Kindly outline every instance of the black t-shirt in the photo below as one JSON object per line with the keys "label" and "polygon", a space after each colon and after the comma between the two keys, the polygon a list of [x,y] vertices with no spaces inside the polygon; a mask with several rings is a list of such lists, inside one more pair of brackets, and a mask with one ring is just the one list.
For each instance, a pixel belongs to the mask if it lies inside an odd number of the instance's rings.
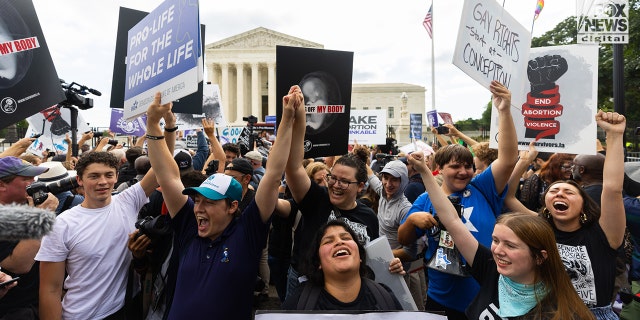
{"label": "black t-shirt", "polygon": [[238,210],[242,213],[249,204],[253,201],[255,197],[256,191],[255,191],[251,189],[247,189],[247,191],[245,194],[242,198],[238,205]]}
{"label": "black t-shirt", "polygon": [[[17,286],[8,291],[6,295],[0,299],[0,317],[1,317],[10,310],[20,308],[33,306],[37,310],[38,306],[39,292],[39,262],[36,261],[29,272],[25,274],[15,274],[6,269],[2,269],[3,272],[13,277],[20,276]],[[18,242],[14,241],[0,241],[0,262],[11,255]]]}
{"label": "black t-shirt", "polygon": [[304,259],[317,232],[329,219],[340,217],[346,221],[357,234],[362,244],[375,239],[379,236],[379,232],[378,219],[372,209],[358,202],[356,208],[349,210],[339,210],[332,205],[330,201],[327,188],[320,186],[312,181],[309,190],[303,199],[299,204],[299,209],[302,214],[302,218],[298,226],[295,236],[293,253],[292,258],[292,266],[298,271],[298,263]]}
{"label": "black t-shirt", "polygon": [[[316,303],[312,310],[381,310],[376,301],[375,295],[371,291],[363,282],[357,297],[354,301],[347,303],[343,303],[332,296],[322,287],[320,294]],[[281,307],[284,310],[297,310],[297,305],[303,290],[305,286],[301,286],[294,294],[284,301]],[[391,294],[396,305],[394,310],[403,310],[401,305],[391,290],[386,286],[379,283],[383,288]],[[312,285],[311,282],[305,285]]]}
{"label": "black t-shirt", "polygon": [[291,211],[288,217],[281,217],[275,214],[272,217],[271,228],[268,240],[268,254],[271,256],[282,259],[291,259],[291,251],[293,243],[292,234],[292,230],[298,210],[298,206],[293,199],[287,199],[291,206]]}

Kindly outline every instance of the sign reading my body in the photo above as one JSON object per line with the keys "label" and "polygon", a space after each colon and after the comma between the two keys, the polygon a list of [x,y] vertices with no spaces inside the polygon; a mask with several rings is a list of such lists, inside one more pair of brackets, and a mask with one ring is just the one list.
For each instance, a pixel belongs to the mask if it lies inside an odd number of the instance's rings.
{"label": "sign reading my body", "polygon": [[[165,56],[161,57],[149,64],[144,68],[129,76],[128,87],[130,89],[141,83],[161,73],[165,68],[169,69],[183,61],[193,56],[193,38],[167,54],[165,61]],[[146,26],[130,38],[129,51],[137,47],[147,40],[150,35],[154,35],[174,20],[174,4],[155,18],[150,26]],[[155,56],[156,54],[172,44],[173,36],[173,29],[169,29],[151,42],[150,56]],[[145,46],[135,53],[131,53],[127,64],[129,69],[147,61],[149,51],[149,47]]]}
{"label": "sign reading my body", "polygon": [[0,55],[5,55],[13,53],[18,52],[34,49],[40,47],[38,41],[36,37],[31,37],[29,38],[19,39],[0,43]]}
{"label": "sign reading my body", "polygon": [[305,106],[305,109],[306,113],[344,113],[345,107],[344,105],[319,105],[317,106]]}

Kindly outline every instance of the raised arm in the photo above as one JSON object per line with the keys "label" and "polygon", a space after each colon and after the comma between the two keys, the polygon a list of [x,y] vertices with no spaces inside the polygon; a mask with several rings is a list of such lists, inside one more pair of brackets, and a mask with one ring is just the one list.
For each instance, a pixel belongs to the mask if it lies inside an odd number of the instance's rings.
{"label": "raised arm", "polygon": [[449,128],[449,133],[446,135],[450,136],[454,136],[462,140],[470,147],[474,146],[475,145],[479,143],[475,140],[469,137],[465,134],[458,130],[454,125],[450,124],[444,124],[445,127]]}
{"label": "raised arm", "polygon": [[306,128],[306,114],[298,116],[298,114],[302,114],[302,111],[297,110],[295,119],[293,123],[292,132],[291,148],[285,171],[287,184],[290,189],[294,200],[299,203],[304,197],[308,191],[311,185],[311,181],[302,165],[302,162],[304,158],[304,139]]}
{"label": "raised arm", "polygon": [[157,180],[161,187],[163,192],[163,196],[170,215],[173,218],[178,211],[183,207],[187,200],[187,195],[182,194],[184,187],[180,179],[179,169],[176,163],[173,159],[172,153],[165,142],[164,136],[160,125],[160,121],[165,114],[171,113],[172,103],[161,105],[161,92],[155,94],[154,101],[147,110],[147,134],[148,156],[153,169],[158,172]]}
{"label": "raised arm", "polygon": [[493,98],[493,106],[498,110],[498,128],[499,132],[498,141],[498,151],[499,157],[491,164],[491,168],[494,179],[497,193],[501,193],[506,186],[517,161],[518,154],[517,137],[515,127],[511,113],[511,92],[503,85],[497,81],[492,81],[490,88]]}
{"label": "raised arm", "polygon": [[10,156],[19,157],[20,157],[35,140],[35,138],[26,137],[28,138],[23,138],[19,140],[6,149],[1,153],[0,152],[0,157]]}
{"label": "raised arm", "polygon": [[533,160],[535,160],[538,153],[534,146],[534,141],[532,141],[529,146],[529,150],[520,152],[519,159],[510,177],[508,184],[508,190],[504,201],[505,207],[512,212],[517,212],[528,213],[533,215],[537,215],[537,213],[529,209],[519,200],[515,196],[516,192],[520,185],[519,181],[521,177],[525,172]]}
{"label": "raised arm", "polygon": [[431,170],[427,167],[423,153],[419,152],[414,152],[406,159],[413,165],[414,169],[420,173],[427,192],[441,223],[444,225],[449,233],[453,238],[457,248],[466,260],[472,265],[478,246],[478,242],[467,228],[459,217],[457,212],[453,205],[442,190],[431,173]]}
{"label": "raised arm", "polygon": [[266,222],[274,211],[278,198],[278,189],[287,161],[291,148],[294,120],[300,116],[304,117],[303,97],[299,87],[296,85],[291,87],[288,94],[282,100],[283,107],[282,118],[279,125],[275,142],[270,151],[264,175],[260,182],[262,188],[258,188],[255,196],[255,200],[260,212],[262,220]]}
{"label": "raised arm", "polygon": [[214,120],[210,119],[206,119],[202,118],[202,123],[204,131],[210,142],[210,153],[204,165],[203,170],[206,169],[210,161],[217,159],[219,162],[218,169],[217,173],[224,173],[225,166],[224,165],[226,161],[226,156],[221,144],[217,139],[215,135],[215,124]]}
{"label": "raised arm", "polygon": [[603,170],[603,188],[601,196],[601,216],[599,220],[600,225],[604,232],[611,248],[615,249],[619,248],[623,241],[626,222],[625,211],[622,196],[622,192],[624,176],[624,151],[623,138],[626,126],[626,120],[624,116],[615,112],[605,112],[599,110],[595,118],[598,125],[605,130],[607,150]]}

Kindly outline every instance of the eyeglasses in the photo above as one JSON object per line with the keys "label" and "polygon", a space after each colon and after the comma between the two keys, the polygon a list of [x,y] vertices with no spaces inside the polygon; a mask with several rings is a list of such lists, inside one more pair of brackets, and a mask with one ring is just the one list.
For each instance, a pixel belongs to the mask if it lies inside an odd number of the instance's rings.
{"label": "eyeglasses", "polygon": [[329,174],[327,174],[325,178],[327,182],[330,186],[335,184],[341,187],[342,188],[346,189],[352,184],[356,184],[359,182],[357,181],[353,181],[343,180],[345,179],[340,180],[336,179],[333,175]]}
{"label": "eyeglasses", "polygon": [[571,170],[575,167],[573,165],[569,166],[564,165],[560,167],[562,168],[561,169],[566,171]]}

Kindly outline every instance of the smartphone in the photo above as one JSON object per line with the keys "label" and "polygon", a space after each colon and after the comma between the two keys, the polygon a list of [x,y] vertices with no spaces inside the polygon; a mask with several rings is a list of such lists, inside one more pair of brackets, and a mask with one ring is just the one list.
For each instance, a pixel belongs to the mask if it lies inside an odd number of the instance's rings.
{"label": "smartphone", "polygon": [[449,132],[449,128],[444,126],[438,126],[437,128],[436,126],[437,133],[440,134],[448,134]]}
{"label": "smartphone", "polygon": [[21,277],[16,277],[12,279],[4,282],[0,283],[0,289],[2,289],[9,285],[10,284],[19,280],[20,278]]}

